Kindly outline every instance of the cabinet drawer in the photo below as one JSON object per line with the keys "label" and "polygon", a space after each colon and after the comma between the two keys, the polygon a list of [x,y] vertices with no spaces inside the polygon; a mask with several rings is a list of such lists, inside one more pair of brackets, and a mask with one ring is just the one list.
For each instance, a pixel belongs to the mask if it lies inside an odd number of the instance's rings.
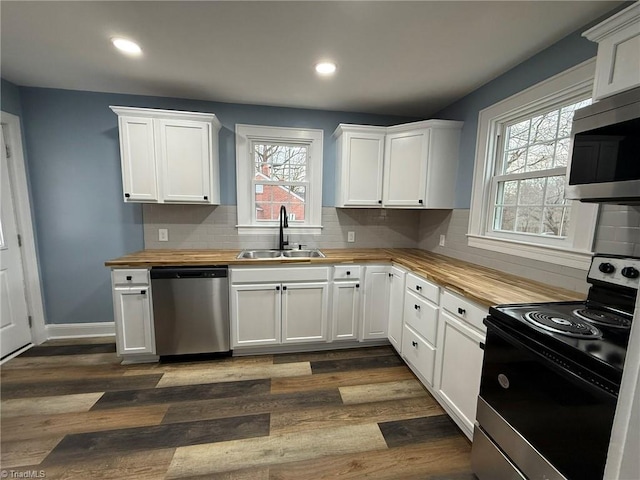
{"label": "cabinet drawer", "polygon": [[238,283],[278,282],[304,281],[328,281],[329,277],[329,267],[294,267],[278,268],[231,268],[231,283]]}
{"label": "cabinet drawer", "polygon": [[462,297],[447,290],[444,290],[442,297],[441,306],[458,318],[469,324],[482,332],[486,332],[486,328],[483,322],[484,318],[488,315],[488,309],[481,307]]}
{"label": "cabinet drawer", "polygon": [[341,280],[360,279],[360,265],[340,265],[334,267],[333,280]]}
{"label": "cabinet drawer", "polygon": [[403,356],[419,373],[427,383],[431,386],[433,385],[433,378],[435,359],[435,349],[419,335],[408,326],[404,325],[402,352]]}
{"label": "cabinet drawer", "polygon": [[425,298],[431,301],[436,304],[440,303],[439,302],[439,287],[436,285],[424,279],[413,274],[408,274],[407,278],[406,283],[408,289]]}
{"label": "cabinet drawer", "polygon": [[147,285],[149,284],[149,271],[146,269],[119,269],[112,271],[112,280],[114,286]]}
{"label": "cabinet drawer", "polygon": [[438,314],[438,307],[408,290],[405,295],[404,316],[405,323],[410,325],[415,331],[421,335],[430,343],[435,346],[436,342]]}

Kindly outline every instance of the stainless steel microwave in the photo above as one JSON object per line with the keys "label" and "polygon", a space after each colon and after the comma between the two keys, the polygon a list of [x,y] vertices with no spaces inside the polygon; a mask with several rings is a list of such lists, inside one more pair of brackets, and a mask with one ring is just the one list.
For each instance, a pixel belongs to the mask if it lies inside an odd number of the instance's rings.
{"label": "stainless steel microwave", "polygon": [[568,167],[568,181],[565,191],[566,198],[589,202],[631,204],[640,204],[640,87],[602,100],[575,112],[572,129],[572,151]]}

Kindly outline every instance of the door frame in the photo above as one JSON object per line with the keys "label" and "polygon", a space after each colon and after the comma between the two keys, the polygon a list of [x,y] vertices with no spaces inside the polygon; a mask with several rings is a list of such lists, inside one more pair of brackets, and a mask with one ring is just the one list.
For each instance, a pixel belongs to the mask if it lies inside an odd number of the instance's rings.
{"label": "door frame", "polygon": [[0,122],[6,130],[7,143],[11,149],[11,159],[8,163],[9,179],[12,189],[17,228],[22,240],[21,255],[23,265],[26,297],[28,312],[32,320],[31,335],[33,344],[40,344],[47,339],[43,301],[34,230],[31,212],[31,207],[22,138],[22,134],[20,117],[0,110]]}

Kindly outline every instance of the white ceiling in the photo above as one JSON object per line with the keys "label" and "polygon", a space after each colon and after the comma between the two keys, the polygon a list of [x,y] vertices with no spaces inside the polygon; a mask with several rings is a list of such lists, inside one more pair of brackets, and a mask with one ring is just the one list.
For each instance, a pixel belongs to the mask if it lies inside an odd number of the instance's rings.
{"label": "white ceiling", "polygon": [[[178,2],[130,1],[33,2],[1,1],[1,76],[17,85],[163,96],[240,103],[407,115],[425,117],[470,92],[592,20],[618,6],[618,1],[472,1],[414,2],[380,1],[317,2],[309,1],[273,2],[214,1]],[[134,60],[115,51],[108,40],[117,34],[135,39],[143,48],[143,56]],[[339,64],[334,78],[320,78],[313,73],[313,63],[326,58]]]}

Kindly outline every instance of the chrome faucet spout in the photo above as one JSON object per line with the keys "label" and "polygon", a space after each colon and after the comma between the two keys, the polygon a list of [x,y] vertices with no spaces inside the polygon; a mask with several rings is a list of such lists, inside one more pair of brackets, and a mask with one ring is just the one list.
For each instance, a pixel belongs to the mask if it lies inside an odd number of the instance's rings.
{"label": "chrome faucet spout", "polygon": [[288,217],[286,209],[283,204],[280,209],[279,216],[279,250],[284,250],[284,247],[290,243],[284,238],[284,228],[288,228]]}

